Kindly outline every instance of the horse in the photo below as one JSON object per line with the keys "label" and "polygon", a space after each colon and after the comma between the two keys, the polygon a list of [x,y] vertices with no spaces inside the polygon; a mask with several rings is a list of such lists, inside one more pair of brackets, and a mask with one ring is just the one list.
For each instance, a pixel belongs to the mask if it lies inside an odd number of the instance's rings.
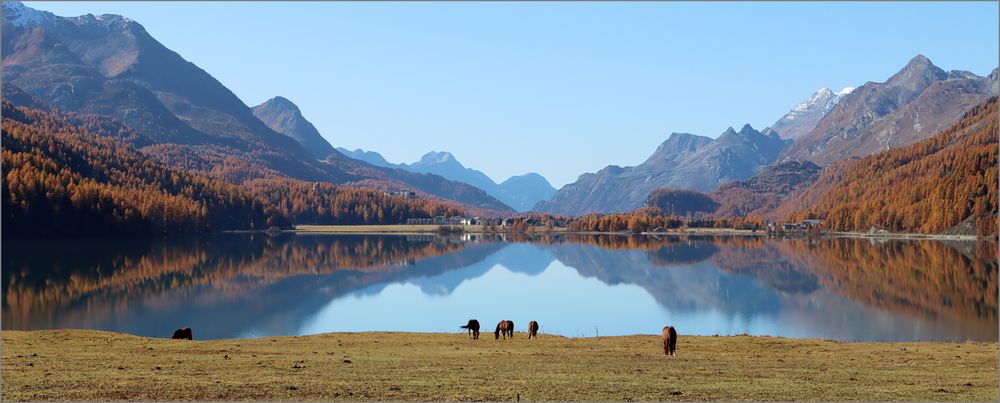
{"label": "horse", "polygon": [[470,319],[466,325],[459,327],[464,329],[468,329],[470,339],[478,340],[480,331],[480,325],[477,319]]}
{"label": "horse", "polygon": [[528,337],[529,339],[533,338],[537,338],[537,334],[539,327],[538,322],[536,321],[530,321],[528,325]]}
{"label": "horse", "polygon": [[173,334],[172,339],[183,339],[192,340],[192,330],[186,327],[175,330]]}
{"label": "horse", "polygon": [[671,356],[675,355],[676,346],[677,340],[677,334],[675,328],[671,326],[666,326],[662,328],[663,346],[665,354]]}
{"label": "horse", "polygon": [[502,335],[504,339],[507,339],[508,337],[513,338],[513,333],[514,325],[512,321],[508,320],[503,320],[498,323],[495,332],[495,339],[500,339],[501,335]]}

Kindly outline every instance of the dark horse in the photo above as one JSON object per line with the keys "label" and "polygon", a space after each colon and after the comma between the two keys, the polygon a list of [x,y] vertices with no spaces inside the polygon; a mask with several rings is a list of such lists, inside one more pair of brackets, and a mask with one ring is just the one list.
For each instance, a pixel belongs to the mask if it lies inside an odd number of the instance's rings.
{"label": "dark horse", "polygon": [[172,339],[183,339],[192,340],[192,330],[186,327],[175,330],[173,334]]}
{"label": "dark horse", "polygon": [[675,355],[676,346],[677,340],[677,334],[673,326],[665,326],[662,331],[663,343],[664,351],[666,355]]}
{"label": "dark horse", "polygon": [[529,339],[533,338],[537,338],[537,334],[539,327],[538,322],[536,321],[530,321],[528,325],[528,337]]}
{"label": "dark horse", "polygon": [[495,332],[495,338],[498,339],[503,335],[504,339],[507,339],[508,337],[513,338],[514,324],[511,320],[503,320],[498,323]]}
{"label": "dark horse", "polygon": [[478,339],[480,331],[480,325],[477,319],[470,319],[466,325],[459,328],[468,329],[470,339]]}

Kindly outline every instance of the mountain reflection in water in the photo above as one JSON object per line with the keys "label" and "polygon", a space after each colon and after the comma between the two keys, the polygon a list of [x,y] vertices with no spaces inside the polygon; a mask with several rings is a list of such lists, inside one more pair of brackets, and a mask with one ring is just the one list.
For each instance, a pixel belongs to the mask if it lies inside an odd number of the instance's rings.
{"label": "mountain reflection in water", "polygon": [[385,235],[286,235],[243,234],[169,241],[106,240],[6,240],[2,256],[3,329],[90,328],[166,338],[177,327],[192,326],[196,338],[204,339],[372,330],[454,332],[469,318],[477,318],[488,328],[501,319],[513,319],[519,330],[530,320],[539,320],[542,332],[578,336],[656,333],[665,324],[673,324],[684,334],[760,334],[852,340],[997,340],[997,245],[991,242],[877,241],[850,238],[774,239],[742,237],[671,237],[562,235],[536,238],[456,237]]}

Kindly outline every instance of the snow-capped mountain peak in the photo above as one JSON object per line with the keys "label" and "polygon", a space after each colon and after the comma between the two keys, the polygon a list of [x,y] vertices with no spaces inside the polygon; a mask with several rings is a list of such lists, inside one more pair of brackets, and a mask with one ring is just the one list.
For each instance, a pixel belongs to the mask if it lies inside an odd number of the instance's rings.
{"label": "snow-capped mountain peak", "polygon": [[784,139],[793,139],[804,134],[813,128],[823,116],[827,113],[845,96],[854,90],[854,87],[846,87],[836,93],[828,88],[821,88],[814,93],[806,100],[796,105],[784,116],[770,127]]}
{"label": "snow-capped mountain peak", "polygon": [[28,7],[17,1],[2,1],[2,11],[4,23],[16,26],[37,26],[55,17],[52,13],[41,11]]}
{"label": "snow-capped mountain peak", "polygon": [[852,92],[856,89],[856,87],[852,87],[848,86],[850,87],[845,87],[840,91],[835,94],[839,97],[842,97]]}

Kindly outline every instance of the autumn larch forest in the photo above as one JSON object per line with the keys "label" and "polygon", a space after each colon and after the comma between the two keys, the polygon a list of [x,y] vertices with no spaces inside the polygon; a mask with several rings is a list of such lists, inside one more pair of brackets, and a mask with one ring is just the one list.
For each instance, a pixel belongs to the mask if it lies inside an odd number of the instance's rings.
{"label": "autumn larch forest", "polygon": [[[472,214],[501,217],[504,213],[470,207],[426,196],[414,199],[386,195],[374,179],[364,181],[370,188],[294,179],[272,172],[236,175],[231,169],[251,169],[235,160],[219,172],[194,171],[161,162],[134,148],[150,143],[141,134],[109,118],[15,105],[3,100],[3,235],[54,235],[203,233],[226,230],[288,229],[297,224],[401,224],[408,219]],[[985,236],[997,234],[997,99],[993,97],[966,112],[958,123],[923,141],[863,157],[839,161],[823,169],[809,162],[790,161],[766,167],[752,179],[725,183],[710,194],[684,189],[657,189],[649,194],[644,207],[628,212],[571,217],[529,213],[520,215],[506,231],[523,231],[538,225],[560,225],[574,231],[613,232],[617,231],[644,232],[687,227],[718,227],[761,230],[770,222],[793,222],[809,218],[822,219],[828,229],[840,231],[865,231],[875,228],[896,232],[930,233],[961,232]]]}

